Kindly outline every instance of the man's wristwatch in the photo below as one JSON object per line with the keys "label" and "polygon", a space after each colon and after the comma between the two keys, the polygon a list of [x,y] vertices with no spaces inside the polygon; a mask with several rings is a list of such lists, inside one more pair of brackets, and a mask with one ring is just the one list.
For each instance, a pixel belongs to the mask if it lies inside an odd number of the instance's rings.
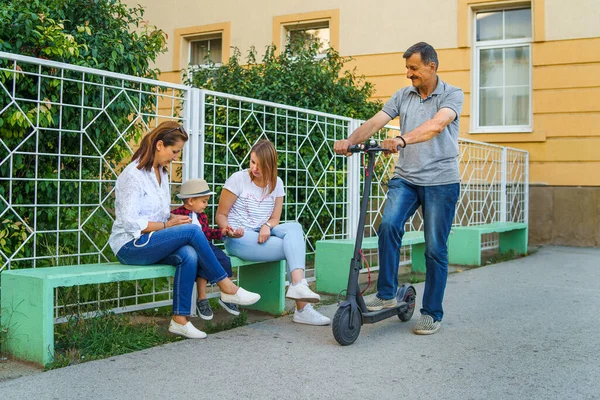
{"label": "man's wristwatch", "polygon": [[265,225],[269,227],[271,229],[273,229],[273,227],[268,221],[263,224],[264,225]]}

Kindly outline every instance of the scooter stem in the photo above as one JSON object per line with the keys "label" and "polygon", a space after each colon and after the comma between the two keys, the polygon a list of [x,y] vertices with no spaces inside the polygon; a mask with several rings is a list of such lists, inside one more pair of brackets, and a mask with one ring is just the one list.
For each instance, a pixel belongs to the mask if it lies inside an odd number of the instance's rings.
{"label": "scooter stem", "polygon": [[367,148],[368,164],[365,179],[360,211],[353,257],[350,264],[350,269],[347,290],[347,299],[356,301],[361,309],[365,309],[364,301],[359,294],[358,278],[360,269],[362,268],[360,251],[362,246],[366,216],[371,188],[372,178],[376,156],[376,152],[382,150],[379,148],[372,148],[370,152]]}

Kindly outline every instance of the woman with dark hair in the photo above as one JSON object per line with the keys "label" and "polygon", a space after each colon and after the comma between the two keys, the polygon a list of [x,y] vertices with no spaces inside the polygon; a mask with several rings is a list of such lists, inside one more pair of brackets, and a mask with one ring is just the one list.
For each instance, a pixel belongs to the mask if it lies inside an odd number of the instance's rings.
{"label": "woman with dark hair", "polygon": [[131,162],[118,177],[116,184],[115,212],[116,216],[109,243],[118,260],[124,264],[150,265],[159,263],[174,265],[176,269],[173,287],[173,315],[169,328],[169,332],[190,338],[203,338],[207,335],[193,326],[187,318],[191,313],[193,286],[199,271],[212,283],[216,283],[220,289],[222,301],[240,305],[248,305],[256,303],[260,298],[258,294],[250,292],[238,287],[231,281],[211,250],[207,239],[199,226],[192,224],[189,215],[170,215],[171,197],[167,169],[171,162],[179,158],[188,136],[184,129],[176,122],[166,120],[144,137],[139,148],[134,154]]}
{"label": "woman with dark hair", "polygon": [[311,291],[304,276],[306,253],[306,248],[302,226],[297,222],[279,223],[281,215],[285,193],[282,180],[277,176],[277,153],[273,144],[267,140],[261,140],[251,148],[249,168],[235,173],[226,181],[222,191],[215,220],[221,229],[236,229],[243,228],[244,234],[240,238],[228,237],[224,238],[225,248],[229,254],[251,261],[273,261],[285,259],[290,285],[285,296],[296,301],[296,310],[293,317],[293,322],[315,325],[328,325],[331,320],[314,309],[311,304],[320,301],[319,295]]}

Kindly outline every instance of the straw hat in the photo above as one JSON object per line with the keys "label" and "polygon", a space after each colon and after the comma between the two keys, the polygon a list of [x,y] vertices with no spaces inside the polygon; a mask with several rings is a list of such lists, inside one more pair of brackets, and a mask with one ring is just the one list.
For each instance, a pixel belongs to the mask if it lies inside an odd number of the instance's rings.
{"label": "straw hat", "polygon": [[179,194],[177,194],[178,199],[183,199],[197,197],[205,196],[215,194],[215,192],[210,191],[209,187],[206,181],[202,179],[190,179],[182,184],[180,190]]}

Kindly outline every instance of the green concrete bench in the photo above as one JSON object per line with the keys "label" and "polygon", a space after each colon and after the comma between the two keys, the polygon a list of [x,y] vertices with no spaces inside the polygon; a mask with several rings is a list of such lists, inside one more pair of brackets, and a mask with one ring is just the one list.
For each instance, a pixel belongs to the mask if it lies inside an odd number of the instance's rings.
{"label": "green concrete bench", "polygon": [[468,265],[477,266],[481,266],[481,238],[483,234],[495,233],[499,233],[499,250],[501,254],[512,252],[521,255],[527,253],[528,237],[528,227],[527,223],[507,222],[494,223],[479,225],[453,227],[448,242],[448,255],[450,264]]}
{"label": "green concrete bench", "polygon": [[[125,265],[118,263],[103,263],[99,264],[6,270],[0,274],[2,319],[1,324],[9,330],[3,350],[19,358],[45,365],[54,359],[54,288],[82,285],[157,278],[174,276],[175,267],[168,265]],[[250,262],[231,256],[232,266],[238,268],[238,284],[246,289],[261,294],[261,301],[247,308],[263,311],[276,315],[282,314],[285,306],[285,286],[286,274],[285,261],[267,262]]]}
{"label": "green concrete bench", "polygon": [[[354,251],[355,239],[331,239],[325,240],[317,241],[316,246],[315,264],[316,276],[316,287],[317,291],[329,293],[338,293],[347,288],[350,264]],[[425,273],[425,263],[424,256],[425,244],[423,232],[417,231],[405,232],[401,245],[412,245],[411,258],[413,272]],[[363,239],[362,250],[378,249],[378,237],[369,237]]]}

